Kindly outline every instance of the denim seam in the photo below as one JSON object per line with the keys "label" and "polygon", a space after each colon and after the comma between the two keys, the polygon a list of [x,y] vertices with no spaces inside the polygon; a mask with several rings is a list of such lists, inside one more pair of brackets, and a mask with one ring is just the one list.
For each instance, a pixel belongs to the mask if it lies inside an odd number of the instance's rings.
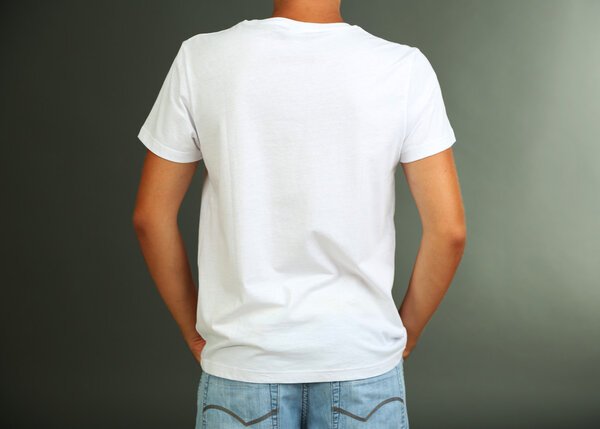
{"label": "denim seam", "polygon": [[332,414],[331,412],[332,420],[332,429],[338,429],[339,425],[339,413],[336,412],[336,407],[339,403],[340,391],[340,381],[335,381],[331,383],[332,405]]}
{"label": "denim seam", "polygon": [[271,390],[270,388],[271,396],[271,408],[276,412],[273,414],[272,425],[273,429],[278,429],[279,425],[279,414],[280,392],[280,388],[279,384],[271,384]]}
{"label": "denim seam", "polygon": [[205,376],[206,374],[205,380],[203,396],[202,408],[201,411],[202,415],[201,417],[202,425],[202,429],[206,429],[207,424],[206,419],[206,417],[204,413],[204,409],[206,405],[208,390],[208,385],[210,377],[210,374],[204,372]]}

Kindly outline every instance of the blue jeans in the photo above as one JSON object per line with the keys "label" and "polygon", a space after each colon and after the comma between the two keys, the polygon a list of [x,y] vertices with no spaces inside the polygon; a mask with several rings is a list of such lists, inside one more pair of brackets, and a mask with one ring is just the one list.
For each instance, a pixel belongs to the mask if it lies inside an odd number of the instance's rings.
{"label": "blue jeans", "polygon": [[407,412],[403,362],[403,358],[392,370],[377,376],[356,380],[309,383],[253,383],[231,380],[212,375],[202,371],[198,388],[196,424],[195,429],[232,429],[249,427],[258,429],[409,429]]}

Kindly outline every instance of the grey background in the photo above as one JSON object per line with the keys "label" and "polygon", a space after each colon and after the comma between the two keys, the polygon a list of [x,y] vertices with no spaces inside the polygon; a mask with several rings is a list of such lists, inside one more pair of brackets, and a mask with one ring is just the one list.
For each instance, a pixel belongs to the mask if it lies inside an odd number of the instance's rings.
{"label": "grey background", "polygon": [[[457,136],[454,152],[466,209],[468,237],[464,257],[448,293],[405,365],[410,428],[598,428],[599,346],[600,176],[599,168],[600,68],[600,1],[352,1],[342,1],[343,19],[386,39],[419,47],[433,64],[441,84],[448,114]],[[181,41],[197,33],[222,30],[244,19],[268,17],[273,9],[270,0],[205,2],[135,1],[20,1],[1,5],[3,169],[3,297],[1,301],[2,427],[21,428],[193,428],[199,368],[152,282],[134,234],[131,220],[145,149],[136,137]],[[394,295],[399,307],[406,289],[421,235],[418,215],[400,168],[397,174],[397,267]],[[200,167],[180,212],[180,224],[194,268],[202,171]]]}

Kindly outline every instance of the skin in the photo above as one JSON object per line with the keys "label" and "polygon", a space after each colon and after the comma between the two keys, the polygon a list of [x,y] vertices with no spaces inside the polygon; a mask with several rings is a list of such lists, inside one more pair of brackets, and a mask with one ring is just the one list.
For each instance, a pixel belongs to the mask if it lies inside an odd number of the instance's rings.
{"label": "skin", "polygon": [[138,191],[133,218],[134,229],[150,272],[162,298],[178,325],[185,341],[200,364],[200,354],[205,342],[195,329],[196,317],[197,293],[187,255],[177,221],[178,213],[182,200],[188,189],[199,162],[185,163],[177,163],[162,158],[147,150]]}
{"label": "skin", "polygon": [[407,344],[403,355],[406,360],[415,346],[423,330],[442,300],[453,278],[462,257],[466,241],[466,228],[463,204],[452,149],[452,147],[434,155],[412,162],[400,163],[419,213],[422,225],[422,235],[419,249],[405,296],[398,312],[408,333]]}
{"label": "skin", "polygon": [[[442,300],[453,278],[462,257],[466,238],[465,215],[452,150],[451,148],[437,154],[413,162],[400,164],[419,212],[423,230],[420,245],[405,297],[399,309],[399,313],[408,332],[407,345],[403,354],[404,360],[408,357],[416,345],[423,330]],[[180,206],[200,162],[179,163],[166,160],[147,150],[138,191],[133,217],[134,229],[151,275],[161,296],[179,327],[185,341],[200,365],[202,349],[206,343],[195,329],[196,319],[197,291],[177,221]],[[308,22],[343,22],[340,12],[340,0],[275,0],[273,15]]]}

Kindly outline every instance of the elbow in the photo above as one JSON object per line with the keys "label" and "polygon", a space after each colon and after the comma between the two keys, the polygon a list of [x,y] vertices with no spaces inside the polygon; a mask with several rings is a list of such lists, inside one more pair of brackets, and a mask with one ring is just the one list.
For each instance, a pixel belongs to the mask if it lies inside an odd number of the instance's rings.
{"label": "elbow", "polygon": [[132,218],[133,227],[137,234],[146,234],[150,231],[154,231],[169,228],[177,228],[177,211],[170,211],[162,209],[160,211],[143,209],[135,209]]}
{"label": "elbow", "polygon": [[466,244],[466,227],[464,223],[458,223],[451,226],[447,225],[442,228],[436,228],[424,229],[424,235],[434,236],[436,240],[440,240],[444,242],[453,247],[460,249],[464,248]]}
{"label": "elbow", "polygon": [[451,244],[456,247],[461,249],[465,247],[466,243],[466,229],[464,225],[457,227],[448,233],[448,239]]}
{"label": "elbow", "polygon": [[466,226],[463,224],[459,224],[449,229],[445,232],[445,236],[448,242],[453,246],[457,248],[464,248],[466,241]]}
{"label": "elbow", "polygon": [[146,213],[140,210],[135,210],[132,217],[133,228],[137,234],[141,233],[145,231],[149,228],[150,222],[151,224],[150,218]]}
{"label": "elbow", "polygon": [[132,219],[133,227],[136,232],[136,233],[144,229],[145,223],[142,216],[138,213],[134,212]]}

